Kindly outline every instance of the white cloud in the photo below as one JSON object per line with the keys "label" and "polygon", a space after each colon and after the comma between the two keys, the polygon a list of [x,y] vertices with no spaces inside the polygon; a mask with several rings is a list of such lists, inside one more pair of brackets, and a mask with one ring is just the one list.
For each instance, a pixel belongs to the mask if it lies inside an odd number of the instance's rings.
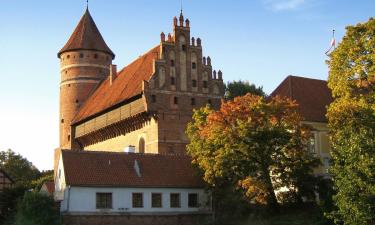
{"label": "white cloud", "polygon": [[307,0],[265,0],[263,1],[267,8],[269,8],[274,11],[285,11],[296,10],[298,9],[307,3]]}

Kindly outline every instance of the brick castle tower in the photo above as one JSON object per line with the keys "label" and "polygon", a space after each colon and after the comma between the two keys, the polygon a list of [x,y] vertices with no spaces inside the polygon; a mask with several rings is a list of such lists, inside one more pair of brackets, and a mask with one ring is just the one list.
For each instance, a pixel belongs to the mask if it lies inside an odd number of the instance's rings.
{"label": "brick castle tower", "polygon": [[77,112],[101,81],[107,78],[110,72],[111,64],[115,56],[102,37],[88,9],[87,8],[84,14],[65,46],[58,52],[58,57],[60,61],[61,82],[60,83],[60,148],[70,149],[75,147],[73,130],[71,128],[71,123]]}

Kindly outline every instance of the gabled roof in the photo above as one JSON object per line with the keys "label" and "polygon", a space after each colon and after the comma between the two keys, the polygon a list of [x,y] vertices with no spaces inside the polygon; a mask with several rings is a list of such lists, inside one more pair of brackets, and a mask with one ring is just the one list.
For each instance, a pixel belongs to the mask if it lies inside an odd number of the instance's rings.
{"label": "gabled roof", "polygon": [[65,52],[77,50],[94,50],[104,52],[110,54],[114,59],[115,55],[114,54],[105,42],[87,8],[86,10],[70,38],[63,48],[58,52],[58,57]]}
{"label": "gabled roof", "polygon": [[88,151],[82,151],[62,150],[62,157],[64,169],[66,184],[71,186],[102,187],[168,187],[195,188],[205,187],[201,178],[197,176],[195,171],[191,164],[191,158],[184,155],[139,154],[135,153],[123,153]]}
{"label": "gabled roof", "polygon": [[277,95],[287,97],[291,99],[296,101],[299,105],[299,110],[305,121],[318,122],[327,122],[326,115],[328,106],[333,100],[331,93],[327,85],[327,81],[303,77],[293,76],[289,75],[272,93],[271,96],[275,96]]}
{"label": "gabled roof", "polygon": [[55,186],[54,181],[47,181],[42,185],[41,190],[43,190],[52,195],[55,191]]}
{"label": "gabled roof", "polygon": [[0,169],[0,173],[1,173],[13,183],[15,182],[4,170]]}
{"label": "gabled roof", "polygon": [[120,71],[114,81],[110,85],[110,77],[103,81],[90,97],[88,98],[75,117],[72,123],[74,124],[100,113],[116,105],[126,101],[142,93],[142,82],[150,79],[153,74],[153,63],[154,59],[158,59],[160,48],[158,45],[145,54],[134,61]]}

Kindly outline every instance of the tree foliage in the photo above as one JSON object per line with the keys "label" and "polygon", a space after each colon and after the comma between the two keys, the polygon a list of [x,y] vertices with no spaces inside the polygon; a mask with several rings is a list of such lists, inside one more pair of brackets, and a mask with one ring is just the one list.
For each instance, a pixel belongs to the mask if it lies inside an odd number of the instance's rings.
{"label": "tree foliage", "polygon": [[59,211],[56,206],[52,197],[36,192],[26,192],[22,200],[19,204],[17,208],[17,212],[15,220],[15,225],[40,225],[44,224],[53,225],[57,225],[61,224]]}
{"label": "tree foliage", "polygon": [[15,214],[17,205],[17,203],[23,196],[27,188],[23,186],[18,185],[12,188],[7,188],[0,192],[0,224],[11,224],[14,219]]}
{"label": "tree foliage", "polygon": [[263,91],[263,87],[258,87],[254,84],[250,84],[248,81],[244,81],[238,80],[240,81],[236,81],[228,82],[225,86],[225,99],[230,100],[234,99],[236,97],[243,96],[249,93],[255,95],[262,96],[266,96],[265,92]]}
{"label": "tree foliage", "polygon": [[333,148],[332,154],[333,162],[331,170],[336,191],[334,198],[337,209],[331,216],[335,219],[338,224],[343,223],[347,225],[358,225],[375,224],[375,103],[375,20],[371,18],[368,22],[354,26],[347,27],[347,32],[339,46],[331,53],[329,62],[329,76],[328,85],[332,91],[334,101],[329,107],[328,113],[329,125],[331,132],[331,140]]}
{"label": "tree foliage", "polygon": [[219,186],[223,183],[229,182],[238,188],[243,189],[248,200],[267,205],[274,208],[278,206],[275,191],[282,187],[289,187],[290,192],[300,200],[302,196],[313,197],[313,185],[311,185],[313,167],[318,165],[319,161],[306,150],[306,146],[309,135],[308,128],[301,125],[301,118],[297,111],[297,105],[290,100],[276,97],[266,100],[264,97],[248,94],[242,97],[237,97],[232,101],[223,102],[220,110],[214,111],[207,107],[194,111],[193,120],[188,126],[187,133],[191,143],[187,146],[188,152],[193,158],[193,163],[198,165],[204,171],[204,180],[213,186]]}
{"label": "tree foliage", "polygon": [[0,152],[0,168],[4,170],[16,183],[21,184],[26,184],[24,185],[30,184],[32,180],[34,180],[38,178],[40,174],[39,170],[29,161],[25,158],[9,149],[9,150]]}

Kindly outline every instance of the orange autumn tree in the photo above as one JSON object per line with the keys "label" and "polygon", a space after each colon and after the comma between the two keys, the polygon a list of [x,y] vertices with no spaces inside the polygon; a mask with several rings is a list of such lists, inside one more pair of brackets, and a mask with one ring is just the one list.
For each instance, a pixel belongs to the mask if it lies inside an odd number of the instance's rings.
{"label": "orange autumn tree", "polygon": [[187,133],[191,143],[187,146],[188,154],[192,156],[194,162],[203,172],[205,181],[209,184],[217,187],[224,182],[228,182],[244,190],[244,194],[249,200],[268,205],[272,208],[277,208],[278,204],[275,191],[282,187],[288,187],[291,194],[299,201],[304,197],[314,198],[314,177],[311,169],[319,164],[319,160],[306,150],[309,134],[308,129],[301,125],[301,117],[298,113],[297,104],[287,99],[276,97],[266,99],[262,97],[248,94],[223,103],[219,111],[215,111],[207,107],[194,111],[193,120],[188,126]]}

